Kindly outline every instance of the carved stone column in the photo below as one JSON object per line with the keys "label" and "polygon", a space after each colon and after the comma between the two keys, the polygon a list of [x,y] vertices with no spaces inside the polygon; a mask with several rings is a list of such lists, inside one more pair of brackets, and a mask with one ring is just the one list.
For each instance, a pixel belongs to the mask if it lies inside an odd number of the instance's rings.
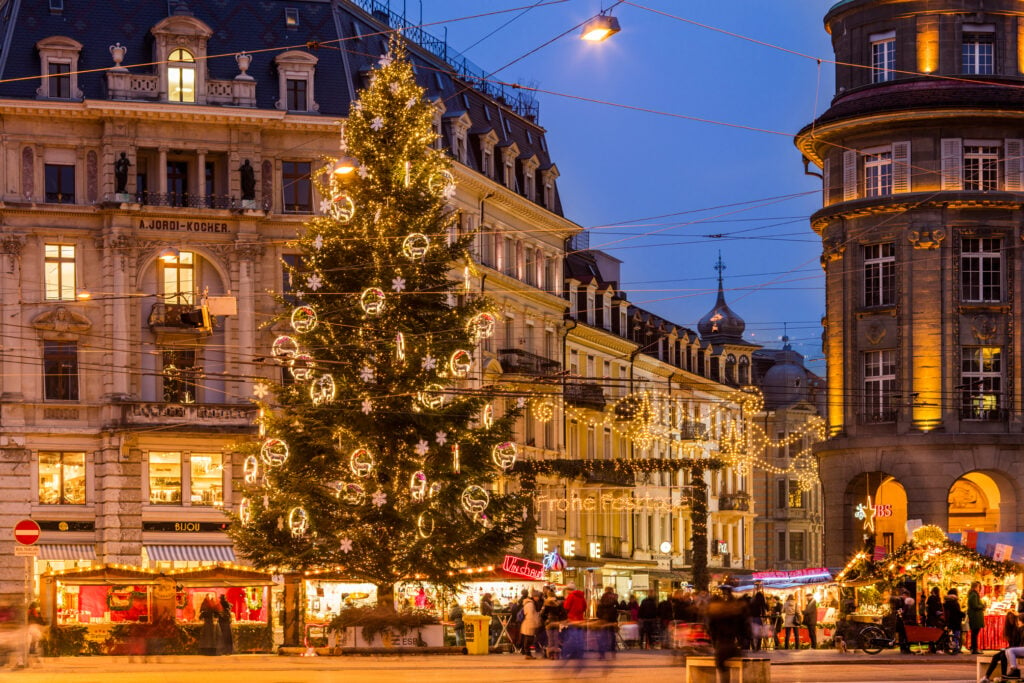
{"label": "carved stone column", "polygon": [[23,359],[25,355],[23,322],[20,317],[21,311],[20,301],[21,297],[21,255],[25,242],[23,235],[7,233],[0,238],[0,296],[0,300],[4,305],[0,307],[0,332],[6,352],[0,355],[2,371],[2,393],[0,399],[7,401],[19,401],[23,399]]}
{"label": "carved stone column", "polygon": [[[238,356],[243,367],[239,368],[239,375],[246,378],[255,374],[251,359],[255,356],[256,331],[255,316],[255,273],[257,262],[266,250],[256,234],[240,234],[235,244],[238,267],[237,303],[238,307],[237,342]],[[252,379],[242,379],[237,389],[237,396],[246,397],[252,395]]]}
{"label": "carved stone column", "polygon": [[159,154],[158,161],[158,192],[165,197],[168,193],[167,176],[167,158],[168,148],[163,146],[158,149]]}

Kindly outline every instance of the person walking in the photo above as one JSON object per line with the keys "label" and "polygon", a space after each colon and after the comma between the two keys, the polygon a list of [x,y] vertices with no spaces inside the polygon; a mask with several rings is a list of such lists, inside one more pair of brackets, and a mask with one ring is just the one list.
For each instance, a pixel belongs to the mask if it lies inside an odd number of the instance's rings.
{"label": "person walking", "polygon": [[783,623],[782,604],[778,596],[772,596],[769,614],[770,626],[771,625],[773,646],[775,650],[781,649],[781,646],[779,637],[782,630]]}
{"label": "person walking", "polygon": [[985,606],[980,593],[981,585],[979,581],[974,581],[971,585],[968,595],[968,599],[967,614],[968,624],[971,634],[971,654],[981,654],[979,643],[980,632],[984,629],[984,614]]}
{"label": "person walking", "polygon": [[930,591],[925,604],[925,617],[926,625],[932,627],[941,627],[943,618],[943,603],[939,589],[936,585]]}
{"label": "person walking", "polygon": [[219,640],[217,625],[220,610],[220,606],[210,593],[201,604],[199,617],[203,624],[198,645],[200,655],[212,656],[217,655]]}
{"label": "person walking", "polygon": [[541,625],[540,614],[535,601],[539,594],[534,590],[534,595],[523,598],[522,610],[523,616],[520,629],[520,633],[522,637],[522,649],[525,659],[535,659],[532,652],[537,632]]}
{"label": "person walking", "polygon": [[962,645],[962,627],[965,614],[960,604],[957,589],[955,588],[950,588],[943,602],[943,610],[946,626],[957,639],[958,645]]}
{"label": "person walking", "polygon": [[220,655],[229,655],[233,654],[233,639],[231,626],[232,618],[232,612],[231,605],[224,594],[219,597],[220,609],[220,613],[217,618],[220,632],[219,651]]}
{"label": "person walking", "polygon": [[618,613],[618,597],[612,585],[605,587],[604,592],[600,599],[596,608],[596,618],[602,622],[598,646],[600,655],[603,659],[605,652],[615,652],[615,634],[617,629]]}
{"label": "person walking", "polygon": [[782,606],[781,612],[783,621],[782,625],[784,630],[784,649],[789,649],[789,641],[791,632],[794,638],[794,647],[798,650],[800,646],[798,624],[799,619],[798,616],[797,606],[794,594],[789,594]]}
{"label": "person walking", "polygon": [[655,649],[658,635],[658,621],[657,604],[654,598],[648,595],[641,602],[638,609],[639,633],[641,649]]}
{"label": "person walking", "polygon": [[817,613],[818,607],[813,593],[807,593],[805,606],[802,612],[802,621],[804,626],[808,629],[811,650],[817,649],[816,631],[817,625]]}
{"label": "person walking", "polygon": [[761,651],[763,639],[766,627],[765,621],[768,614],[768,605],[763,591],[759,588],[755,593],[750,603],[752,644],[752,651]]}
{"label": "person walking", "polygon": [[452,623],[456,644],[457,647],[462,647],[465,642],[465,632],[464,613],[460,604],[455,601],[450,610],[448,616],[448,621]]}
{"label": "person walking", "polygon": [[749,615],[743,603],[733,597],[731,586],[724,585],[719,587],[720,593],[709,601],[707,611],[708,632],[714,649],[716,667],[720,677],[726,670],[725,661],[742,653],[739,644],[745,638],[749,624]]}
{"label": "person walking", "polygon": [[562,651],[563,657],[567,659],[582,659],[584,655],[583,628],[587,604],[586,599],[582,591],[577,588],[575,583],[571,582],[566,587],[566,595],[563,605],[568,623],[568,628],[563,632]]}

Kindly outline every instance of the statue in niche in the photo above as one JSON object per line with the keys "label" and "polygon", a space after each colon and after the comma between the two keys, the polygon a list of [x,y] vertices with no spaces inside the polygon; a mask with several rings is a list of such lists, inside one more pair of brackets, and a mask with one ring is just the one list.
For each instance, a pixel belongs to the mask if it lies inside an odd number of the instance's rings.
{"label": "statue in niche", "polygon": [[254,169],[251,165],[249,159],[246,159],[239,170],[240,174],[242,199],[245,200],[255,200],[256,182]]}
{"label": "statue in niche", "polygon": [[125,152],[121,152],[119,158],[114,162],[115,185],[115,192],[119,194],[125,194],[126,190],[129,168],[131,164]]}

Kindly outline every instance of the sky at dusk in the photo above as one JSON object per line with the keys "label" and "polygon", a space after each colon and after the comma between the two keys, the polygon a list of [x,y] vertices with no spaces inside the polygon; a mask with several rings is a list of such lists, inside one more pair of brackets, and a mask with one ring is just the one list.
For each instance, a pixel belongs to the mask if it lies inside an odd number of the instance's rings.
{"label": "sky at dusk", "polygon": [[[493,77],[552,91],[538,95],[541,125],[547,129],[549,151],[560,172],[559,187],[566,217],[591,231],[590,244],[622,259],[622,285],[632,302],[690,329],[714,304],[716,283],[715,260],[722,253],[727,301],[747,322],[747,340],[779,348],[785,322],[793,345],[820,375],[824,372],[820,341],[824,294],[819,241],[807,219],[820,205],[820,179],[804,175],[801,157],[791,141],[794,133],[828,108],[834,89],[831,43],[821,21],[832,3],[813,0],[735,0],[729,3],[662,0],[618,4],[613,11],[623,30],[604,43],[590,44],[578,39],[579,30],[557,37],[615,1],[572,0],[459,21],[463,17],[534,5],[534,0],[391,0],[391,11],[405,12],[411,23],[422,23],[443,22],[426,28],[489,72],[519,60]],[[559,93],[656,111],[637,111],[564,97]],[[724,32],[777,46],[765,46]]]}

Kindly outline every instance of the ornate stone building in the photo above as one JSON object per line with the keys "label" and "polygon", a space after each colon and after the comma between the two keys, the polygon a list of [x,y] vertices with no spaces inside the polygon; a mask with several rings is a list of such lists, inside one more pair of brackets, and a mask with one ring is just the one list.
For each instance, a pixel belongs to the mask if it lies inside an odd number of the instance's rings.
{"label": "ornate stone building", "polygon": [[[947,530],[1021,531],[1024,522],[1020,483],[1024,477],[1021,400],[1022,237],[1024,170],[1020,120],[1024,114],[1024,10],[1017,1],[847,0],[833,5],[824,18],[835,48],[837,91],[830,108],[795,137],[799,150],[824,176],[823,207],[812,216],[812,227],[822,238],[827,297],[824,340],[827,363],[829,439],[818,450],[826,502],[827,564],[838,565],[863,544],[893,548],[905,540],[906,522],[938,525]],[[866,525],[854,516],[857,504],[874,505],[875,535],[865,536]]]}
{"label": "ornate stone building", "polygon": [[[387,28],[402,21],[378,2],[242,1],[230,3],[78,0],[64,3],[7,3],[0,14],[0,227],[0,600],[23,589],[22,558],[12,556],[11,526],[22,517],[35,519],[44,527],[35,572],[100,562],[169,570],[234,557],[221,510],[235,505],[242,471],[231,444],[254,431],[250,401],[255,378],[282,376],[269,354],[274,335],[275,295],[292,290],[281,263],[297,259],[288,244],[309,216],[324,209],[310,179],[328,156],[338,154],[340,120],[387,46]],[[411,47],[420,84],[437,107],[437,143],[452,153],[458,190],[451,204],[461,213],[461,230],[475,232],[481,267],[473,279],[509,313],[503,337],[478,354],[477,374],[509,372],[507,357],[536,358],[563,322],[562,263],[565,240],[579,229],[561,216],[556,177],[534,102],[487,84],[486,91],[467,85],[471,63],[452,66],[426,48]],[[560,450],[562,431],[557,426],[527,449],[533,457]],[[458,53],[412,28],[406,36],[452,58]]]}

